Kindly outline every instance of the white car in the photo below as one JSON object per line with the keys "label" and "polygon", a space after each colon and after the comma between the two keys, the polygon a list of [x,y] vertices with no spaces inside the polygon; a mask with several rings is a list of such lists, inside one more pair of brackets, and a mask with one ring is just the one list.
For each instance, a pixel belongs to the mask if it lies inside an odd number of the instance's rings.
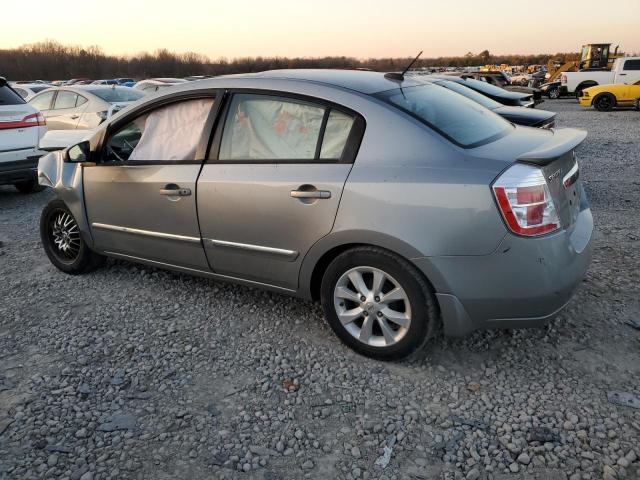
{"label": "white car", "polygon": [[28,193],[40,190],[37,179],[38,158],[45,152],[40,151],[38,147],[39,141],[46,131],[46,122],[44,116],[36,109],[25,102],[23,98],[10,87],[4,78],[0,77],[0,184],[13,185],[21,192]]}
{"label": "white car", "polygon": [[42,91],[52,87],[52,85],[43,83],[31,83],[27,84],[21,83],[15,83],[11,84],[11,88],[23,98],[27,101],[38,93]]}
{"label": "white car", "polygon": [[187,82],[188,81],[184,79],[172,78],[155,78],[151,79],[148,79],[137,82],[132,88],[145,92],[145,94],[152,93],[164,88],[171,87],[171,86]]}

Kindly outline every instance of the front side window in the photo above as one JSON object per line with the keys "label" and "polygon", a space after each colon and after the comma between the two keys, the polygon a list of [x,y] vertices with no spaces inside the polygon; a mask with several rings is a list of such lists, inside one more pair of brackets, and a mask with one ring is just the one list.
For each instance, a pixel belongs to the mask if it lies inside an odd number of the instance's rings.
{"label": "front side window", "polygon": [[28,103],[35,108],[41,111],[48,110],[51,108],[51,105],[55,91],[49,91],[38,95],[33,98]]}
{"label": "front side window", "polygon": [[513,127],[506,120],[484,107],[456,93],[432,84],[390,90],[379,93],[377,97],[412,116],[460,146],[470,148],[493,140],[507,133]]}
{"label": "front side window", "polygon": [[117,162],[130,161],[190,161],[195,160],[196,149],[204,130],[206,121],[213,105],[214,99],[209,98],[177,102],[159,108],[141,116],[121,127],[108,137],[105,146],[104,160]]}
{"label": "front side window", "polygon": [[53,109],[66,109],[75,107],[78,95],[73,92],[61,90],[59,91],[55,101]]}

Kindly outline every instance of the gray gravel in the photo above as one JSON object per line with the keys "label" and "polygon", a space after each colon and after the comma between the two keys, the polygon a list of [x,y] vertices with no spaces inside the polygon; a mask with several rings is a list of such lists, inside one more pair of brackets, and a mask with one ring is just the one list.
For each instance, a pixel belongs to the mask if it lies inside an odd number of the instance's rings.
{"label": "gray gravel", "polygon": [[640,396],[640,332],[623,322],[640,319],[640,111],[603,113],[581,110],[573,100],[559,100],[542,106],[559,112],[558,125],[586,128],[590,134],[580,153],[581,169],[596,221],[595,256],[590,272],[570,306],[545,329],[480,332],[462,340],[436,338],[421,357],[411,362],[383,363],[360,357],[339,343],[324,322],[318,305],[248,288],[184,276],[117,261],[90,275],[74,277],[59,273],[47,260],[38,240],[38,218],[42,207],[52,196],[49,191],[25,197],[4,186],[0,193],[0,479],[58,478],[75,480],[209,478],[278,479],[316,478],[331,479],[640,479],[640,410],[608,403],[607,392],[614,390]]}

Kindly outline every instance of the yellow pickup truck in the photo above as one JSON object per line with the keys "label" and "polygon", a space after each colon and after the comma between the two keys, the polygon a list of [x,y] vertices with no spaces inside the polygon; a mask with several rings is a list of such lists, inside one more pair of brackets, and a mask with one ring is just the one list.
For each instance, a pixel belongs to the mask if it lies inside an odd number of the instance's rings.
{"label": "yellow pickup truck", "polygon": [[582,91],[582,95],[578,97],[580,104],[584,107],[588,108],[593,106],[600,111],[609,111],[618,106],[634,106],[640,111],[640,79],[632,84],[618,84],[600,85],[587,88]]}

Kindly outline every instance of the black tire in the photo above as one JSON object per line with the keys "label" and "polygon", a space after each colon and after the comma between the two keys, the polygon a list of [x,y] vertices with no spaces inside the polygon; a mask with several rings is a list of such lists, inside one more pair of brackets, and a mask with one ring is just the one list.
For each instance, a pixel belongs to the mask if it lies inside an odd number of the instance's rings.
{"label": "black tire", "polygon": [[615,107],[616,101],[615,97],[611,94],[607,93],[604,93],[597,96],[594,99],[592,103],[596,110],[601,111],[611,111]]}
{"label": "black tire", "polygon": [[[56,199],[48,203],[43,210],[40,221],[40,234],[43,247],[51,263],[63,272],[74,275],[90,272],[103,265],[107,258],[94,252],[87,245],[72,214],[63,201]],[[57,245],[56,240],[65,240],[64,245]],[[65,224],[64,229],[61,233],[59,226]],[[63,249],[65,245],[67,249]]]}
{"label": "black tire", "polygon": [[39,192],[45,189],[45,187],[38,184],[37,178],[32,178],[32,179],[20,182],[15,183],[14,186],[20,193],[26,194]]}
{"label": "black tire", "polygon": [[[321,301],[325,316],[330,326],[343,343],[363,355],[382,360],[392,360],[406,357],[412,353],[420,351],[432,336],[439,319],[439,314],[436,301],[427,282],[418,270],[405,259],[389,251],[375,247],[357,247],[343,252],[330,263],[323,275],[321,286]],[[394,282],[400,285],[406,294],[410,308],[410,323],[398,340],[390,345],[374,346],[359,340],[343,326],[338,317],[336,301],[343,302],[333,296],[338,282],[347,272],[360,267],[382,270],[388,277],[390,282]],[[377,319],[372,312],[371,318],[373,335],[383,338],[380,321],[385,319]],[[385,325],[392,325],[396,332],[400,332],[400,327],[389,320]],[[367,280],[364,274],[362,277],[372,291],[372,277]],[[361,323],[358,328],[362,328],[365,316],[349,324]],[[376,297],[375,302],[384,303]],[[394,287],[389,283],[386,288]],[[348,303],[353,301],[344,300]]]}
{"label": "black tire", "polygon": [[554,88],[548,91],[548,98],[552,99],[556,99],[560,98],[560,92],[559,88]]}

